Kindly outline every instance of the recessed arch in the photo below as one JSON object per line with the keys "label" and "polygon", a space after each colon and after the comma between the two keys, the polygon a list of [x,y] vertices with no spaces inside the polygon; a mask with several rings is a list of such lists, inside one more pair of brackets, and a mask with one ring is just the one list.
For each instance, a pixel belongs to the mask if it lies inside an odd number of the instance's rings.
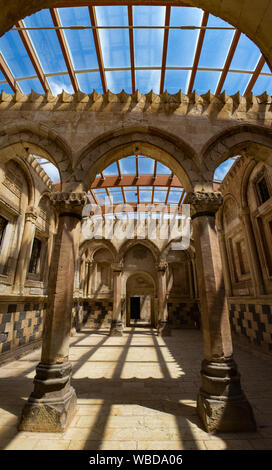
{"label": "recessed arch", "polygon": [[219,134],[211,139],[202,150],[202,162],[201,166],[207,180],[209,180],[212,186],[213,175],[217,167],[227,159],[238,154],[243,155],[258,161],[263,161],[272,166],[272,133],[271,129],[255,125],[245,124],[247,125],[234,126]]}
{"label": "recessed arch", "polygon": [[119,159],[135,154],[141,154],[147,157],[154,158],[170,168],[183,184],[186,191],[191,190],[194,185],[201,180],[197,157],[194,151],[188,144],[174,136],[156,129],[148,127],[146,128],[141,127],[137,128],[133,128],[119,129],[110,133],[105,134],[89,144],[79,156],[75,165],[76,171],[76,179],[82,181],[85,190],[88,190],[96,175],[100,172],[107,166]]}
{"label": "recessed arch", "polygon": [[119,261],[121,261],[129,249],[130,249],[136,245],[141,245],[148,249],[151,253],[155,262],[157,262],[160,254],[160,252],[158,248],[151,240],[145,239],[138,239],[134,240],[126,240],[120,247],[118,253],[118,257]]}
{"label": "recessed arch", "polygon": [[116,249],[112,243],[108,240],[104,239],[95,239],[91,240],[86,240],[80,245],[79,252],[80,257],[82,256],[85,251],[89,249],[92,251],[92,256],[91,254],[92,260],[95,253],[102,248],[104,249],[108,249],[110,252],[113,258],[114,262],[116,262],[117,258],[117,253]]}
{"label": "recessed arch", "polygon": [[22,158],[28,160],[31,155],[38,155],[48,160],[56,166],[59,172],[62,186],[65,182],[71,178],[72,170],[72,159],[68,148],[58,136],[48,131],[45,127],[37,128],[32,125],[17,125],[9,127],[9,126],[2,128],[0,135],[0,159],[13,158],[19,154]]}

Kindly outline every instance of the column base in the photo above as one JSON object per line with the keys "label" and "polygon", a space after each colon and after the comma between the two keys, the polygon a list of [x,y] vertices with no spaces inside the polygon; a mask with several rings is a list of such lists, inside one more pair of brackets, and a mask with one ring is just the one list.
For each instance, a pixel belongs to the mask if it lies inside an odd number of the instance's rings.
{"label": "column base", "polygon": [[256,423],[251,406],[241,388],[240,381],[240,375],[237,370],[237,366],[233,360],[217,363],[204,360],[202,364],[201,377],[202,375],[202,386],[199,392],[197,403],[197,410],[207,432],[256,432]]}
{"label": "column base", "polygon": [[18,428],[21,431],[44,432],[64,432],[70,423],[75,413],[77,400],[75,390],[70,386],[71,366],[70,362],[65,362],[67,363],[48,365],[40,363],[37,367],[36,374],[34,381],[34,390],[23,409],[21,419]]}
{"label": "column base", "polygon": [[118,320],[112,320],[111,326],[109,334],[109,336],[119,336],[119,337],[123,336],[123,325],[122,321]]}
{"label": "column base", "polygon": [[172,335],[172,331],[170,326],[168,322],[166,321],[161,320],[158,322],[157,331],[157,335],[163,337],[170,336]]}

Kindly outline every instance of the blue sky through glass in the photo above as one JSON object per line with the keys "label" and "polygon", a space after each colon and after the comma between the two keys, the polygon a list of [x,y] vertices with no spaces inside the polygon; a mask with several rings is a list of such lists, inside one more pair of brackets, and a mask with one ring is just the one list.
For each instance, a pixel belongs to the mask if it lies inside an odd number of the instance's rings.
{"label": "blue sky through glass", "polygon": [[106,72],[106,77],[108,88],[111,92],[116,93],[118,93],[121,92],[123,88],[127,93],[132,93],[131,75],[131,71],[129,70],[126,70],[122,71],[114,71]]}
{"label": "blue sky through glass", "polygon": [[[134,32],[135,64],[136,67],[146,67],[161,66],[162,58],[162,50],[164,33],[163,29],[136,29]],[[165,7],[161,6],[135,6],[133,9],[133,20],[135,26],[155,26],[164,25],[165,19]]]}
{"label": "blue sky through glass", "polygon": [[[30,30],[29,34],[42,66],[45,73],[66,72],[67,70],[66,66],[56,32],[53,30],[48,30],[45,32],[41,30]],[[40,27],[45,26],[50,27],[54,26],[49,10],[42,10],[28,17],[24,20],[26,26],[33,27]]]}
{"label": "blue sky through glass", "polygon": [[154,172],[154,160],[150,158],[146,157],[138,157],[138,161],[139,173],[142,174],[153,174]]}
{"label": "blue sky through glass", "polygon": [[[129,34],[128,29],[116,29],[110,30],[100,29],[99,34],[101,45],[103,60],[105,68],[113,68],[130,67],[130,57]],[[127,7],[123,6],[107,7],[102,6],[100,7],[95,7],[98,26],[128,26],[128,16]]]}
{"label": "blue sky through glass", "polygon": [[[98,69],[98,63],[92,30],[64,30],[64,34],[66,38],[72,60],[75,70]],[[91,26],[90,16],[87,7],[74,7],[70,8],[62,8],[58,9],[61,22],[63,26]]]}
{"label": "blue sky through glass", "polygon": [[233,158],[230,158],[217,167],[214,174],[214,180],[222,181],[226,175],[230,168],[231,168],[235,161]]}
{"label": "blue sky through glass", "polygon": [[[206,30],[201,54],[199,62],[199,67],[216,68],[223,68],[225,61],[234,33],[234,31],[226,30]],[[209,15],[208,23],[207,26],[212,27],[228,27],[229,25],[225,22],[219,18]]]}
{"label": "blue sky through glass", "polygon": [[67,93],[73,93],[73,88],[71,82],[71,81],[68,75],[59,75],[61,76],[48,77],[48,79],[47,79],[53,95],[57,95],[61,93],[64,89]]}
{"label": "blue sky through glass", "polygon": [[11,71],[15,78],[20,77],[35,76],[36,74],[35,70],[30,60],[24,47],[18,32],[16,31],[10,31],[0,38],[0,50]]}
{"label": "blue sky through glass", "polygon": [[[191,67],[193,64],[193,59],[199,32],[198,30],[169,30],[169,36],[166,66],[176,66]],[[203,13],[200,9],[187,7],[185,8],[174,7],[171,9],[170,24],[172,26],[200,26],[202,19]]]}
{"label": "blue sky through glass", "polygon": [[[128,93],[132,92],[130,47],[128,29],[99,30],[98,34],[100,38],[107,88],[117,94],[123,89]],[[134,30],[135,74],[136,87],[142,93],[148,93],[151,89],[158,94],[160,90],[162,51],[164,32],[163,28],[158,30],[146,29]],[[192,67],[195,53],[199,30],[170,30],[168,44],[164,88],[170,93],[175,93],[180,89],[186,94],[191,73],[191,70],[170,70],[166,67]],[[55,31],[44,30],[34,31],[29,29],[28,34],[48,82],[54,95],[64,90],[73,94],[73,90],[59,42]],[[92,30],[63,30],[67,45],[75,71],[86,71],[86,73],[76,73],[79,86],[83,92],[91,93],[93,89],[103,93]],[[9,31],[0,40],[0,50],[15,79],[29,77],[24,81],[18,80],[19,87],[26,93],[30,93],[32,89],[39,93],[44,93],[18,31]],[[255,44],[242,33],[223,87],[228,94],[234,94],[238,91],[243,95],[252,75],[242,71],[254,71],[262,53]],[[229,30],[206,30],[198,67],[222,69],[224,65],[234,32]],[[133,6],[133,20],[135,26],[163,26],[165,22],[165,6],[141,6]],[[95,6],[98,25],[109,26],[128,26],[128,6]],[[203,10],[190,7],[171,7],[170,26],[200,26],[203,15]],[[57,9],[63,26],[91,26],[88,6],[62,8]],[[200,95],[210,90],[214,93],[221,73],[215,70],[205,71],[198,69],[193,87]],[[53,27],[53,22],[49,10],[42,10],[23,20],[27,27]],[[272,89],[271,71],[266,63],[261,73],[269,73],[268,77],[260,74],[253,89],[254,94],[258,95],[266,91],[271,95]],[[208,26],[224,27],[229,25],[219,18],[209,15]],[[12,91],[7,83],[2,83],[0,89]],[[108,70],[106,69],[127,68],[129,70]],[[148,67],[152,70],[136,69]],[[236,74],[231,70],[242,70]],[[5,80],[2,74],[0,80]],[[96,70],[92,74],[89,70]]]}
{"label": "blue sky through glass", "polygon": [[90,72],[88,73],[81,73],[76,74],[78,83],[80,90],[84,93],[92,93],[93,90],[95,90],[99,93],[103,93],[103,89],[99,72]]}

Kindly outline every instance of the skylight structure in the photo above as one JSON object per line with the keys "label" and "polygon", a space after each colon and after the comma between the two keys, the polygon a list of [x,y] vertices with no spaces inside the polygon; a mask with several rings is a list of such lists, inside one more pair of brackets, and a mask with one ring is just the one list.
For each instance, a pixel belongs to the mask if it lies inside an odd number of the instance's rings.
{"label": "skylight structure", "polygon": [[224,90],[230,95],[239,92],[246,95],[252,91],[256,96],[265,92],[272,94],[271,72],[257,46],[243,34],[227,23],[200,9],[191,7],[123,5],[115,6],[81,6],[74,6],[46,9],[38,12],[20,21],[0,39],[0,89],[11,94],[17,90],[29,94],[32,89],[39,94],[50,90],[55,96],[63,90],[70,93],[80,90],[90,94],[94,89],[101,93],[109,90],[117,94],[123,89],[128,93],[132,93],[137,89],[143,93],[148,93],[151,89],[156,93],[162,93],[165,89],[170,93],[176,93],[180,88],[183,93],[197,92],[202,95],[209,90],[214,94],[219,94]]}

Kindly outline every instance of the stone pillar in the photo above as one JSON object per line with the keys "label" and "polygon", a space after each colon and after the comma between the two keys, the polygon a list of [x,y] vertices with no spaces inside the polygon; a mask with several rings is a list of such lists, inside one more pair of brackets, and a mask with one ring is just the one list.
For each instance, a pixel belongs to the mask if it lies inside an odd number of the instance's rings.
{"label": "stone pillar", "polygon": [[113,278],[113,315],[110,332],[110,336],[123,336],[122,310],[122,282],[123,268],[121,264],[112,264]]}
{"label": "stone pillar", "polygon": [[157,265],[158,287],[158,322],[157,331],[159,336],[171,336],[171,329],[169,323],[168,313],[167,300],[167,282],[166,274],[168,266],[166,262],[162,262]]}
{"label": "stone pillar", "polygon": [[242,209],[240,214],[240,218],[244,228],[245,237],[248,255],[249,257],[249,262],[252,278],[254,289],[255,296],[263,295],[265,291],[264,288],[264,284],[258,254],[252,224],[250,216],[250,211],[248,207]]}
{"label": "stone pillar", "polygon": [[217,228],[218,239],[220,250],[222,261],[222,268],[223,266],[225,284],[226,292],[227,297],[231,297],[233,293],[232,292],[232,287],[230,271],[227,252],[225,236],[223,229],[219,228]]}
{"label": "stone pillar", "polygon": [[74,389],[70,386],[71,365],[68,360],[73,296],[75,265],[78,256],[79,240],[81,227],[80,222],[82,209],[87,199],[85,193],[51,193],[51,200],[59,214],[58,230],[55,240],[51,265],[49,273],[48,292],[48,303],[44,326],[41,361],[37,367],[34,382],[34,390],[24,408],[19,428],[21,430],[44,432],[62,432],[67,426],[73,417],[76,407],[76,395]]}
{"label": "stone pillar", "polygon": [[27,275],[31,254],[35,232],[36,223],[37,217],[37,210],[29,206],[25,214],[25,222],[20,251],[19,254],[16,271],[14,285],[14,291],[23,295],[24,286]]}
{"label": "stone pillar", "polygon": [[198,279],[196,269],[196,265],[195,256],[193,256],[192,259],[193,276],[194,281],[195,295],[196,299],[197,298],[199,297],[198,286]]}
{"label": "stone pillar", "polygon": [[89,265],[89,261],[85,261],[85,265],[84,278],[84,285],[83,294],[84,298],[86,298],[88,294],[88,279]]}
{"label": "stone pillar", "polygon": [[197,401],[197,409],[207,431],[233,432],[250,431],[256,430],[256,425],[251,407],[241,388],[240,379],[236,364],[233,359],[233,351],[227,299],[225,294],[221,260],[218,241],[215,226],[215,213],[224,200],[220,192],[195,192],[188,194],[188,203],[192,205],[193,212],[192,219],[195,244],[198,275],[204,349],[205,358],[202,363],[201,377],[202,382]]}
{"label": "stone pillar", "polygon": [[89,262],[88,280],[88,286],[87,291],[88,297],[90,297],[92,293],[92,287],[93,277],[93,273],[95,265],[95,262],[93,261],[91,262]]}

